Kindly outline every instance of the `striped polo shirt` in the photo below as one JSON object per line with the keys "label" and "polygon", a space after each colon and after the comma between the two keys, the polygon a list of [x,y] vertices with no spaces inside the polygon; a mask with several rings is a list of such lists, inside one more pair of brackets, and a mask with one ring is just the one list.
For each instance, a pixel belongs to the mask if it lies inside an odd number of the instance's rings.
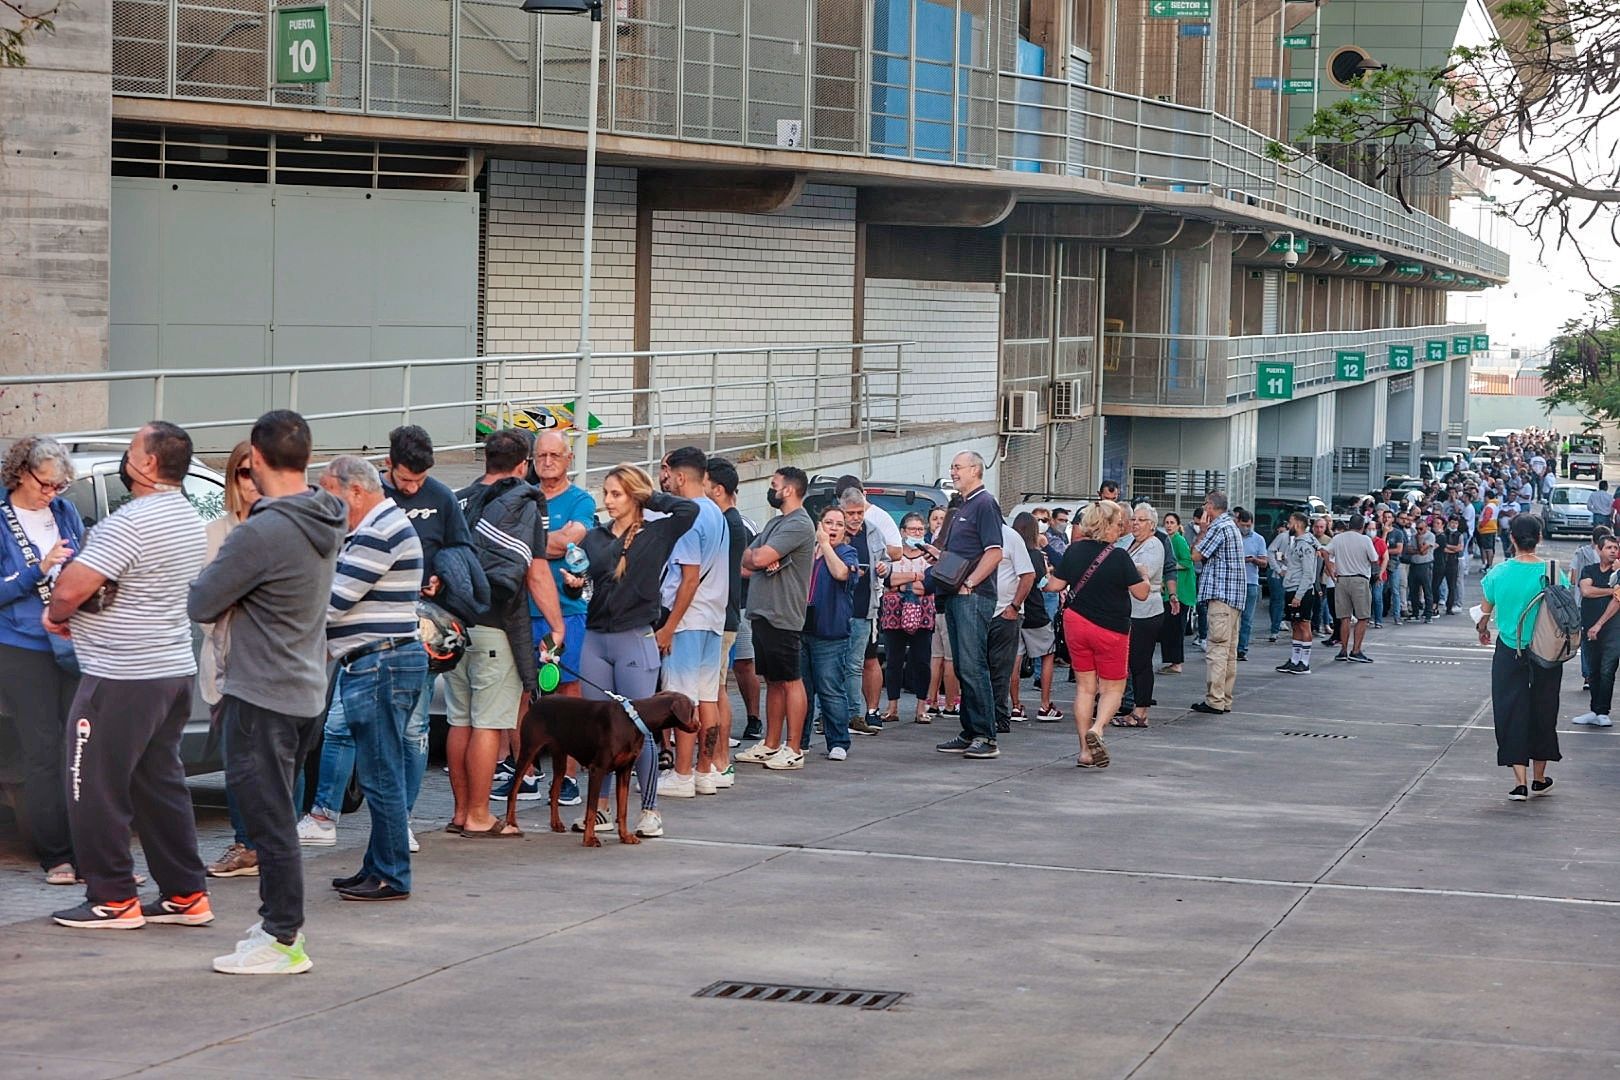
{"label": "striped polo shirt", "polygon": [[113,680],[142,680],[192,676],[197,670],[187,606],[188,588],[203,568],[207,545],[205,527],[194,507],[180,491],[167,490],[132,499],[92,528],[76,561],[118,583],[116,598],[101,613],[76,612],[69,622],[79,663],[86,674]]}
{"label": "striped polo shirt", "polygon": [[383,498],[363,519],[347,539],[338,559],[328,611],[326,636],[329,655],[335,658],[376,641],[418,634],[415,606],[423,578],[422,545],[409,518],[389,498]]}

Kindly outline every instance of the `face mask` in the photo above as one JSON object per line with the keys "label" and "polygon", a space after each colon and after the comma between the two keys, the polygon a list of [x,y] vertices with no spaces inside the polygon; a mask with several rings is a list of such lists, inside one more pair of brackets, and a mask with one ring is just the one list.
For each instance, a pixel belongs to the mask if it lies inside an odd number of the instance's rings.
{"label": "face mask", "polygon": [[767,493],[767,501],[770,507],[774,509],[781,509],[783,504],[783,500],[780,492],[775,489],[770,489]]}
{"label": "face mask", "polygon": [[118,472],[119,478],[127,490],[133,491],[134,480],[129,470],[129,458],[127,450],[123,454],[119,465]]}

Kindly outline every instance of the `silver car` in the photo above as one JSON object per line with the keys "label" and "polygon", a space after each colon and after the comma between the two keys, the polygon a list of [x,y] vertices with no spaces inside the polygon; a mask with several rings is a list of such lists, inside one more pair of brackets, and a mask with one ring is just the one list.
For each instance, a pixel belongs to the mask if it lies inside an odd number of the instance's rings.
{"label": "silver car", "polygon": [[1552,490],[1547,509],[1547,532],[1550,537],[1562,532],[1589,536],[1593,525],[1593,517],[1587,505],[1588,498],[1596,490],[1595,486],[1560,482]]}

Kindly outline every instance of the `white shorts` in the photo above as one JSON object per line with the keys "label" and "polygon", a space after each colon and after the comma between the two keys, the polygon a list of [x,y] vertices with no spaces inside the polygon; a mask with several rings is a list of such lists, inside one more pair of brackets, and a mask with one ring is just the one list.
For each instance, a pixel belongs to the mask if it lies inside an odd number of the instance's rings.
{"label": "white shorts", "polygon": [[718,631],[686,630],[673,634],[671,652],[662,660],[661,681],[663,690],[686,694],[694,703],[718,701],[722,664],[722,633]]}

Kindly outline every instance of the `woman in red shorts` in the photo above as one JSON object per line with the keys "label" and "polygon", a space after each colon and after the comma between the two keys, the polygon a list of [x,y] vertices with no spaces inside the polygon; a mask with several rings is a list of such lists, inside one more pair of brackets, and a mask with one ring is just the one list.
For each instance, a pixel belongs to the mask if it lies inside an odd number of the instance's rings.
{"label": "woman in red shorts", "polygon": [[1146,600],[1152,586],[1124,549],[1115,545],[1128,526],[1128,513],[1118,502],[1101,499],[1089,505],[1079,520],[1080,539],[1070,545],[1046,583],[1047,591],[1063,591],[1074,585],[1063,614],[1065,635],[1076,680],[1075,723],[1082,743],[1077,765],[1083,768],[1105,768],[1110,760],[1101,737],[1102,728],[1118,709],[1127,677],[1131,599]]}

